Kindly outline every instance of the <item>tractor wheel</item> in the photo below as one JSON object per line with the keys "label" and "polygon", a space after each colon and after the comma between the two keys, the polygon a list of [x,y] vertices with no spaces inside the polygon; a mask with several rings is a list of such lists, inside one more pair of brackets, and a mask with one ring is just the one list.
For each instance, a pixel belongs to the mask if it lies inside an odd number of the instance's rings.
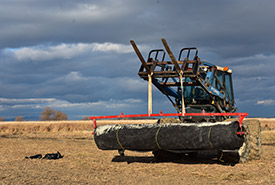
{"label": "tractor wheel", "polygon": [[232,152],[228,151],[224,152],[225,151],[218,151],[218,155],[219,153],[218,158],[219,162],[223,163],[224,164],[229,164],[233,165],[240,162],[240,157],[238,151],[230,151]]}
{"label": "tractor wheel", "polygon": [[238,151],[240,159],[240,162],[246,162],[252,160],[259,160],[261,157],[261,151],[262,153],[261,146],[261,128],[259,120],[256,120],[248,119],[243,121],[243,126],[245,130],[245,140],[242,147]]}

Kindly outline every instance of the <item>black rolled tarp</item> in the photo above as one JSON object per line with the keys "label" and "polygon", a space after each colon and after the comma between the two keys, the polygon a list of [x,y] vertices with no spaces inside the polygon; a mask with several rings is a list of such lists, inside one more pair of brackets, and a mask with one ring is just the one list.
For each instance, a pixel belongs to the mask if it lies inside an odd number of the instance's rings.
{"label": "black rolled tarp", "polygon": [[170,123],[148,124],[139,124],[117,125],[103,125],[99,126],[95,129],[94,138],[98,148],[104,150],[117,150],[121,149],[125,150],[146,151],[153,151],[161,149],[166,150],[217,150],[235,150],[240,148],[244,142],[244,138],[237,135],[236,133],[240,124],[237,122],[227,122],[205,123]]}

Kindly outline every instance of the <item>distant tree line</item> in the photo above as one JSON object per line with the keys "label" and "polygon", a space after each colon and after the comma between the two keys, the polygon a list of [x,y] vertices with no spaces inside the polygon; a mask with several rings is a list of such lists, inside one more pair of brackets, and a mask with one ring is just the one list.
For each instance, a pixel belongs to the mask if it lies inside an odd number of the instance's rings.
{"label": "distant tree line", "polygon": [[[47,108],[46,106],[42,112],[41,111],[40,120],[43,121],[60,120],[68,120],[67,114],[60,111],[61,110],[56,110],[56,111],[50,107],[48,105]],[[15,121],[24,121],[24,120],[23,116],[17,116],[15,119]],[[0,122],[5,121],[4,117],[2,115],[0,118]],[[85,116],[82,120],[89,120],[89,117]]]}
{"label": "distant tree line", "polygon": [[81,119],[83,120],[89,120],[89,117],[86,116]]}
{"label": "distant tree line", "polygon": [[[21,116],[17,116],[15,119],[15,121],[24,121],[24,118]],[[5,121],[4,117],[0,117],[0,122],[1,122]]]}
{"label": "distant tree line", "polygon": [[58,120],[68,120],[67,114],[62,112],[59,110],[55,111],[55,110],[47,106],[48,107],[45,107],[41,114],[40,119],[42,121]]}
{"label": "distant tree line", "polygon": [[21,116],[17,116],[15,120],[16,121],[24,121],[24,118]]}

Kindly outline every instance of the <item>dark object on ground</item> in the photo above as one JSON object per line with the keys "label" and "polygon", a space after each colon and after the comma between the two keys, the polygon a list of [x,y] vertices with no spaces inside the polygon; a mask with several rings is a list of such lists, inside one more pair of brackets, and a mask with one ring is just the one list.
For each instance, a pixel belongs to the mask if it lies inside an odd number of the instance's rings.
{"label": "dark object on ground", "polygon": [[26,155],[25,159],[41,159],[41,158],[44,159],[50,159],[48,160],[55,159],[59,159],[64,157],[59,153],[61,152],[56,152],[58,153],[51,153],[47,154],[42,158],[42,154],[37,154],[29,157],[27,156]]}
{"label": "dark object on ground", "polygon": [[36,154],[38,155],[29,156],[31,157],[26,156],[25,158],[28,159],[41,159],[42,157],[42,155],[40,154]]}
{"label": "dark object on ground", "polygon": [[47,154],[42,158],[45,159],[50,159],[48,160],[55,159],[59,159],[64,157],[58,152],[57,153],[53,153]]}

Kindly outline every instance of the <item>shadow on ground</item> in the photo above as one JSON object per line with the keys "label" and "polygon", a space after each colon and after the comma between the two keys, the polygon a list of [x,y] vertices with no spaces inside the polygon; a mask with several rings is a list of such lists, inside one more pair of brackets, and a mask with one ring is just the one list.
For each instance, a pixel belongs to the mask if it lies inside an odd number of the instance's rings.
{"label": "shadow on ground", "polygon": [[216,164],[233,166],[237,164],[237,162],[226,162],[222,160],[219,160],[219,158],[213,158],[201,157],[197,158],[187,157],[183,157],[179,159],[171,160],[158,160],[154,157],[144,156],[122,156],[116,155],[112,160],[112,162],[127,162],[128,164],[135,163],[168,163],[187,164],[192,164],[190,165],[199,164]]}

